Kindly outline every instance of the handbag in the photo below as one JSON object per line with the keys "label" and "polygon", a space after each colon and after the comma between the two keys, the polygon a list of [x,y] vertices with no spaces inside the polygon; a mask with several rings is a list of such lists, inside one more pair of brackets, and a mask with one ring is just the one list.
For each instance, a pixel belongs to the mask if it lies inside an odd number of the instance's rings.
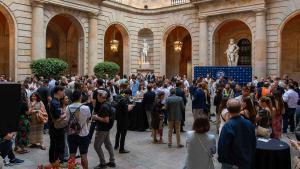
{"label": "handbag", "polygon": [[46,124],[48,120],[48,116],[47,113],[43,112],[40,112],[36,114],[38,122],[41,123],[45,124],[45,122]]}
{"label": "handbag", "polygon": [[57,119],[54,119],[50,111],[49,115],[50,114],[52,121],[54,125],[54,128],[59,129],[61,129],[67,127],[67,126],[69,122],[68,118],[67,117],[61,118],[61,117]]}
{"label": "handbag", "polygon": [[[259,123],[256,129],[256,135],[262,137],[266,138],[270,138],[270,137],[272,133],[272,129],[270,128],[265,128],[261,126],[260,127],[261,121],[260,124]],[[270,120],[268,112],[267,111],[268,123],[270,123]]]}
{"label": "handbag", "polygon": [[213,155],[203,144],[200,138],[200,136],[195,133],[195,135],[197,138],[201,146],[205,151],[207,154],[209,158],[209,161],[211,161],[213,165],[213,167],[209,166],[211,167],[208,169],[214,169],[214,165],[216,161],[215,160]]}

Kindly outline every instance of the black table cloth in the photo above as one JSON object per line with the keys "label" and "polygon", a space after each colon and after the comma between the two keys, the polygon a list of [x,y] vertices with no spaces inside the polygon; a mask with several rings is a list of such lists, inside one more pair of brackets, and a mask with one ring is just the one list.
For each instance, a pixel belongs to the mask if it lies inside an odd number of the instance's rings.
{"label": "black table cloth", "polygon": [[146,113],[141,102],[136,102],[136,104],[132,111],[129,114],[129,118],[130,122],[129,125],[128,130],[137,131],[144,131],[149,127],[148,125]]}
{"label": "black table cloth", "polygon": [[252,168],[255,169],[291,169],[291,165],[290,148],[288,144],[279,140],[273,139],[272,138],[269,142],[265,142],[258,140],[257,139],[257,144],[255,156],[254,161]]}

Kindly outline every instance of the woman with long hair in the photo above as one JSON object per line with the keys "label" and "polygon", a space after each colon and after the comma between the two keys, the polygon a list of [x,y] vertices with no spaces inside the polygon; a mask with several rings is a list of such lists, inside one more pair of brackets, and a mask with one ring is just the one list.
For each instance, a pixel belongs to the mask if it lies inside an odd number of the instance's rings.
{"label": "woman with long hair", "polygon": [[[153,143],[158,143],[162,144],[163,142],[163,122],[164,116],[163,109],[164,105],[163,102],[165,94],[164,92],[159,92],[157,95],[154,106],[151,116],[152,116],[151,124],[153,131]],[[159,134],[160,138],[159,142],[157,139],[157,134]]]}
{"label": "woman with long hair", "polygon": [[253,124],[255,124],[256,120],[256,117],[257,113],[252,100],[249,95],[248,97],[244,97],[242,100],[242,109],[240,114],[246,119],[250,121]]}
{"label": "woman with long hair", "polygon": [[219,113],[217,114],[220,114],[220,121],[219,134],[221,134],[222,129],[226,122],[226,120],[227,122],[229,118],[229,114],[227,108],[227,102],[229,98],[227,97],[223,97],[219,108]]}
{"label": "woman with long hair", "polygon": [[284,111],[284,104],[281,93],[278,91],[274,91],[272,96],[271,97],[272,102],[274,109],[274,111],[272,117],[272,128],[273,132],[271,136],[274,138],[279,139],[281,138],[282,130],[282,115]]}
{"label": "woman with long hair", "polygon": [[28,103],[28,99],[27,94],[25,88],[22,88],[21,93],[21,101],[20,105],[21,105],[19,121],[18,129],[15,142],[15,151],[20,154],[24,154],[29,152],[30,151],[26,149],[26,147],[29,143],[29,131],[30,123]]}
{"label": "woman with long hair", "polygon": [[36,92],[34,92],[30,97],[29,109],[30,117],[31,117],[30,130],[29,140],[31,145],[30,148],[39,148],[43,150],[46,150],[46,148],[43,144],[43,134],[44,122],[46,121],[41,121],[40,116],[47,118],[47,113],[44,105],[38,93]]}
{"label": "woman with long hair", "polygon": [[272,106],[271,99],[265,96],[262,96],[259,101],[260,109],[257,115],[257,121],[258,125],[264,128],[270,128],[271,126],[272,110]]}

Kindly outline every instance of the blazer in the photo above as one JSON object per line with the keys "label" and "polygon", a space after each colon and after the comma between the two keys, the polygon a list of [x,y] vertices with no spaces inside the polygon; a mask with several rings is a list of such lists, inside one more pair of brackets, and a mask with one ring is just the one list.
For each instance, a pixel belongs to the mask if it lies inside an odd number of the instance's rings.
{"label": "blazer", "polygon": [[185,108],[183,100],[181,97],[174,95],[172,95],[166,99],[166,110],[168,114],[168,121],[181,121],[183,117],[183,115]]}

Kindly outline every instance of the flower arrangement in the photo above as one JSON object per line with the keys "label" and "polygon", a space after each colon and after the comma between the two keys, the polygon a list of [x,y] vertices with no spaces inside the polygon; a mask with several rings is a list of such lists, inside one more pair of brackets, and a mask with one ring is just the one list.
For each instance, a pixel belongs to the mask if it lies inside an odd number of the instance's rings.
{"label": "flower arrangement", "polygon": [[77,163],[75,158],[71,158],[69,159],[67,164],[60,164],[58,160],[57,162],[53,164],[43,165],[39,165],[37,169],[80,169],[81,164],[78,161]]}

